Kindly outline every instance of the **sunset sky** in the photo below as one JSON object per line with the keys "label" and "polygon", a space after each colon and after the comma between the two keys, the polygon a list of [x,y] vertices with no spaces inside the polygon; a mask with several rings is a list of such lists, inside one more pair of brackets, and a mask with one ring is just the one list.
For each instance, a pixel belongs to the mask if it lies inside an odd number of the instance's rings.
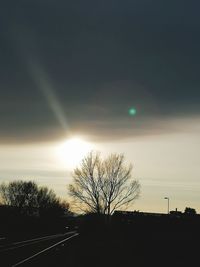
{"label": "sunset sky", "polygon": [[170,197],[170,209],[184,210],[188,206],[200,211],[200,104],[200,19],[199,15],[200,3],[196,1],[124,0],[78,1],[50,0],[8,0],[1,5],[0,14],[0,164],[0,182],[22,179],[30,179],[53,188],[58,195],[67,198],[67,185],[71,180],[71,172],[82,156],[91,149],[101,151],[104,157],[112,152],[124,153],[126,160],[134,164],[133,177],[141,182],[141,196],[131,208],[142,211],[167,212],[167,203],[164,197]]}

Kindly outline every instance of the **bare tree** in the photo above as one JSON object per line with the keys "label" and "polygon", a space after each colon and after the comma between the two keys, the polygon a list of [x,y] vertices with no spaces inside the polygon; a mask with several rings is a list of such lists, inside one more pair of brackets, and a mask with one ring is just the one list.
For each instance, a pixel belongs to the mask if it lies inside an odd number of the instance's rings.
{"label": "bare tree", "polygon": [[1,200],[2,204],[18,208],[21,212],[29,214],[33,212],[34,208],[38,207],[37,206],[37,197],[38,189],[37,184],[31,181],[26,181],[28,182],[22,181],[14,181],[7,184],[4,183],[0,185],[0,192]]}
{"label": "bare tree", "polygon": [[140,185],[138,181],[132,179],[132,164],[126,166],[124,156],[121,154],[111,154],[107,159],[102,159],[99,153],[90,152],[83,160],[80,167],[75,169],[73,173],[73,184],[69,184],[69,193],[72,198],[77,206],[81,209],[86,212],[91,212],[101,214],[105,214],[110,215],[117,209],[127,208],[133,201],[139,197],[140,189]]}
{"label": "bare tree", "polygon": [[0,185],[0,200],[1,204],[14,207],[18,209],[20,213],[28,215],[33,215],[35,212],[41,216],[57,216],[61,215],[65,213],[67,208],[68,208],[66,203],[61,201],[52,190],[45,187],[39,187],[35,182],[31,181],[22,181],[14,181],[7,184],[4,183]]}

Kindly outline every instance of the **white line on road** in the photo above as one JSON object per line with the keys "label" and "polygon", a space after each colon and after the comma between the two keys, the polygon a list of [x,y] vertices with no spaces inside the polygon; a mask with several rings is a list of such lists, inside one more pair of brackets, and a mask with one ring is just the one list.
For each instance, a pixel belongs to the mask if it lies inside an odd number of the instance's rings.
{"label": "white line on road", "polygon": [[52,238],[50,237],[54,238],[53,237],[65,235],[70,233],[74,233],[74,231],[70,231],[72,232],[67,232],[63,234],[58,234],[46,236],[41,237],[27,240],[20,241],[12,243],[14,245],[15,245],[19,244],[33,241],[40,240],[47,238]]}
{"label": "white line on road", "polygon": [[36,238],[28,240],[20,241],[11,243],[13,244],[11,245],[15,245],[31,242],[35,241],[39,240],[37,241],[44,239],[52,238],[64,235],[62,234],[55,234],[57,235],[43,236],[45,237]]}
{"label": "white line on road", "polygon": [[68,232],[64,234],[60,234],[48,236],[40,238],[36,238],[34,239],[28,240],[12,243],[8,246],[9,245],[0,246],[0,252],[3,252],[16,249],[20,248],[25,246],[32,245],[39,242],[45,241],[56,238],[63,236],[65,236],[70,234],[77,233],[74,231],[70,231],[72,232]]}
{"label": "white line on road", "polygon": [[23,260],[11,266],[14,267],[18,266],[30,260],[31,259],[32,259],[41,254],[53,248],[54,247],[55,247],[61,244],[74,237],[80,235],[77,233],[69,237],[62,240],[63,241],[58,242],[51,246],[46,248],[46,249],[43,250]]}

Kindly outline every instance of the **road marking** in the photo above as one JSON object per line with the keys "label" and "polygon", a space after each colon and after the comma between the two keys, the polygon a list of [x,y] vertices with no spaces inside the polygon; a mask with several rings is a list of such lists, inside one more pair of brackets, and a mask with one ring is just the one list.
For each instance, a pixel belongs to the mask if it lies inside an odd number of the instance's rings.
{"label": "road marking", "polygon": [[75,231],[70,231],[72,232],[68,232],[64,234],[60,234],[48,236],[40,238],[39,238],[28,240],[23,241],[19,242],[11,243],[10,245],[2,246],[1,247],[0,253],[1,252],[3,252],[16,249],[26,246],[32,245],[39,242],[46,241],[51,239],[56,238],[63,236],[64,236],[75,233]]}
{"label": "road marking", "polygon": [[58,234],[46,236],[38,238],[31,239],[22,241],[20,241],[12,243],[14,245],[15,245],[28,242],[39,240],[47,238],[52,238],[50,237],[54,238],[53,237],[65,235],[70,233],[74,233],[74,231],[70,231],[72,232],[68,232],[63,234]]}
{"label": "road marking", "polygon": [[77,233],[69,237],[64,239],[65,240],[60,241],[49,247],[48,247],[45,249],[25,259],[11,266],[14,267],[18,266],[32,259],[45,252],[61,244],[74,237],[80,235]]}
{"label": "road marking", "polygon": [[53,239],[57,237],[49,238],[51,237],[43,239],[42,240],[38,240],[23,244],[16,245],[1,249],[0,252],[4,252],[8,251],[13,250],[27,246],[30,246],[36,243],[47,241]]}
{"label": "road marking", "polygon": [[56,234],[58,235],[47,236],[39,238],[36,238],[28,240],[20,241],[11,243],[12,245],[16,245],[30,242],[39,241],[45,239],[53,238],[54,237],[61,236],[64,234]]}

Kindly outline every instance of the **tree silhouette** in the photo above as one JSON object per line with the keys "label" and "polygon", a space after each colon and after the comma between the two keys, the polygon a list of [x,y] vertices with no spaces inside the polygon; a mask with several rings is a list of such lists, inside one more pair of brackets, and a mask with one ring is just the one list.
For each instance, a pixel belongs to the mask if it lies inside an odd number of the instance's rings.
{"label": "tree silhouette", "polygon": [[17,208],[22,212],[27,214],[31,214],[37,206],[37,199],[38,189],[37,184],[31,181],[27,182],[21,181],[14,181],[7,184],[4,183],[0,185],[0,190],[1,200],[2,204],[10,206]]}
{"label": "tree silhouette", "polygon": [[196,210],[194,208],[186,207],[184,213],[187,215],[196,215]]}
{"label": "tree silhouette", "polygon": [[132,164],[126,166],[124,156],[121,154],[111,154],[107,159],[102,159],[99,153],[91,152],[83,160],[80,167],[76,168],[73,173],[73,183],[69,185],[69,193],[73,200],[76,206],[87,213],[91,213],[105,214],[109,215],[113,213],[116,209],[127,208],[133,201],[139,197],[140,189],[140,185],[138,181],[132,179]]}
{"label": "tree silhouette", "polygon": [[39,187],[35,182],[31,181],[14,181],[7,184],[4,183],[0,185],[0,198],[3,205],[11,206],[18,209],[21,214],[29,215],[33,215],[35,213],[41,216],[46,216],[53,215],[57,216],[63,214],[68,207],[61,202],[61,201],[52,190],[45,187]]}
{"label": "tree silhouette", "polygon": [[64,202],[61,202],[61,201],[56,195],[53,190],[49,189],[46,187],[42,187],[38,189],[37,201],[38,205],[39,215],[44,217],[51,216],[58,216],[64,214],[64,212],[67,210],[65,209],[69,209],[69,205],[64,205]]}

